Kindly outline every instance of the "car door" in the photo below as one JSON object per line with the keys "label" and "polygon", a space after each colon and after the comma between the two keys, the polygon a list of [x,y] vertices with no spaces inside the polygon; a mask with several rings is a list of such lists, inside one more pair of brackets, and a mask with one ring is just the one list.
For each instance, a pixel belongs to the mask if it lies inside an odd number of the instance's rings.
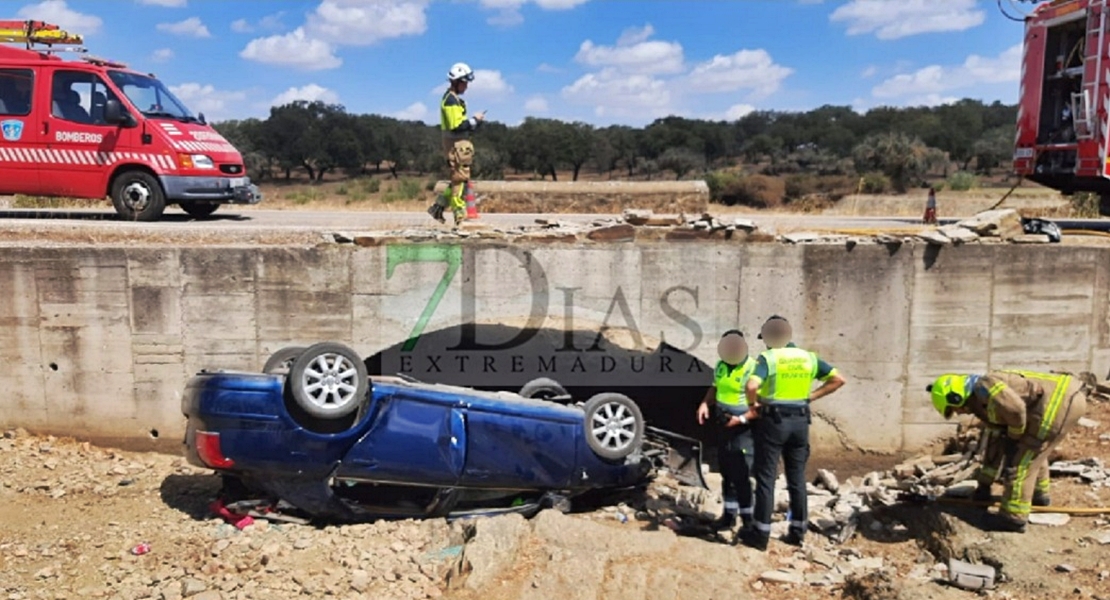
{"label": "car door", "polygon": [[480,398],[471,403],[467,412],[467,462],[459,486],[505,489],[561,489],[568,486],[574,475],[578,461],[577,450],[582,428],[582,413],[579,409],[529,400]]}
{"label": "car door", "polygon": [[120,153],[132,147],[130,140],[137,130],[107,124],[103,118],[102,109],[104,101],[119,98],[96,72],[58,67],[50,70],[49,102],[42,114],[41,125],[46,160],[41,166],[43,187],[52,195],[96,198],[107,196],[106,183],[108,172]]}
{"label": "car door", "polygon": [[370,429],[343,459],[335,477],[356,480],[426,486],[451,487],[457,483],[465,465],[467,441],[465,405],[447,394],[407,388],[401,388],[396,392],[382,398],[377,407],[378,412]]}
{"label": "car door", "polygon": [[40,194],[38,161],[34,152],[39,142],[39,131],[34,121],[34,105],[37,100],[41,104],[42,91],[35,88],[39,83],[35,68],[2,68],[0,72],[0,137],[0,194]]}

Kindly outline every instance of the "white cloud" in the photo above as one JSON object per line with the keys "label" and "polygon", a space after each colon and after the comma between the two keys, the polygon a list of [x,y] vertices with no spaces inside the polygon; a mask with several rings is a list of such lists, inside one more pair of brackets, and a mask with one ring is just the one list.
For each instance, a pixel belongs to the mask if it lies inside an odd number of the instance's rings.
{"label": "white cloud", "polygon": [[541,95],[534,95],[526,100],[524,104],[524,109],[530,113],[540,114],[541,113],[545,113],[550,109],[547,100]]}
{"label": "white cloud", "polygon": [[334,48],[328,43],[318,39],[307,37],[304,28],[298,28],[290,33],[255,39],[248,43],[240,54],[242,58],[267,64],[289,67],[308,71],[333,69],[342,65],[342,60],[334,55]]}
{"label": "white cloud", "polygon": [[868,66],[861,74],[861,78],[869,78],[874,77],[877,73],[878,69],[874,66]]}
{"label": "white cloud", "polygon": [[939,104],[951,97],[944,93],[987,84],[1015,83],[1020,79],[1022,44],[1015,44],[994,58],[971,54],[962,64],[953,66],[930,65],[910,73],[900,74],[885,80],[872,89],[872,95],[877,98],[901,99],[905,102]]}
{"label": "white cloud", "polygon": [[393,114],[394,117],[401,120],[412,121],[423,121],[428,114],[428,108],[423,102],[415,102],[404,109]]}
{"label": "white cloud", "polygon": [[541,63],[536,70],[543,73],[562,73],[563,69],[554,66],[547,63]]}
{"label": "white cloud", "polygon": [[285,26],[282,20],[285,15],[284,10],[276,13],[264,16],[255,23],[250,22],[246,19],[237,19],[230,24],[230,28],[233,32],[240,33],[249,33],[257,31],[267,31],[274,32],[282,30]]}
{"label": "white cloud", "polygon": [[728,108],[725,113],[725,120],[730,121],[738,120],[755,111],[755,107],[749,104],[737,104]]}
{"label": "white cloud", "polygon": [[500,71],[494,70],[475,69],[474,73],[475,79],[469,86],[467,92],[468,96],[489,100],[497,100],[514,93],[514,87],[505,80]]}
{"label": "white cloud", "polygon": [[335,104],[339,102],[339,97],[337,93],[327,88],[312,83],[299,88],[292,87],[275,97],[271,102],[271,106],[282,106],[297,101],[302,100],[310,102],[320,101],[330,104]]}
{"label": "white cloud", "polygon": [[731,55],[718,55],[707,61],[696,65],[686,79],[691,91],[707,93],[733,92],[743,89],[749,90],[758,97],[766,97],[778,90],[783,80],[793,73],[793,69],[776,64],[769,53],[762,49],[755,50],[741,50]]}
{"label": "white cloud", "polygon": [[103,21],[98,17],[81,13],[70,9],[64,0],[45,0],[39,3],[27,5],[18,10],[16,14],[20,19],[39,20],[55,24],[72,34],[81,35],[94,35],[100,31]]}
{"label": "white cloud", "polygon": [[157,30],[176,35],[200,38],[206,38],[211,37],[209,30],[198,17],[191,17],[179,22],[171,23],[160,23],[155,26]]}
{"label": "white cloud", "polygon": [[151,60],[155,62],[166,62],[174,57],[174,53],[171,49],[167,48],[162,48],[154,51],[151,56]]}
{"label": "white cloud", "polygon": [[599,46],[588,40],[583,41],[574,59],[579,63],[594,67],[615,67],[627,72],[650,74],[680,73],[684,68],[683,49],[679,42],[648,41],[654,30],[650,23],[641,28],[633,28],[623,32],[615,46]]}
{"label": "white cloud", "polygon": [[208,121],[212,122],[234,117],[236,111],[245,103],[247,96],[246,92],[218,90],[211,85],[204,85],[197,83],[185,83],[178,86],[171,86],[170,91],[180,99],[196,113],[203,113]]}
{"label": "white cloud", "polygon": [[589,0],[479,0],[480,6],[486,9],[495,10],[496,14],[489,17],[486,22],[492,25],[502,27],[512,27],[523,23],[524,18],[520,11],[522,7],[530,1],[542,9],[552,11],[573,9]]}
{"label": "white cloud", "polygon": [[176,8],[187,6],[187,0],[137,0],[139,4],[157,6]]}
{"label": "white cloud", "polygon": [[986,13],[978,5],[977,0],[947,0],[940,2],[933,0],[853,0],[837,8],[830,16],[830,21],[847,23],[847,35],[874,34],[880,40],[891,40],[926,33],[963,31],[980,25],[985,21]]}
{"label": "white cloud", "polygon": [[668,115],[672,110],[671,93],[666,82],[647,74],[623,73],[612,67],[597,73],[586,74],[570,85],[562,89],[562,96],[570,102],[593,105],[595,114],[600,117],[609,116],[618,116],[644,118],[653,118]]}
{"label": "white cloud", "polygon": [[358,46],[373,44],[382,40],[423,34],[427,29],[426,9],[429,0],[324,0],[309,17],[305,27],[310,36],[335,44]]}

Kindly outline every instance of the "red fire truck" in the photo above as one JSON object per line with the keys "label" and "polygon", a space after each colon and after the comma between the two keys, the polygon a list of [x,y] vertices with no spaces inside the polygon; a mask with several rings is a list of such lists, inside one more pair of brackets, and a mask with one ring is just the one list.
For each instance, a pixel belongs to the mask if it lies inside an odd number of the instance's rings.
{"label": "red fire truck", "polygon": [[1110,156],[1107,149],[1110,132],[1110,43],[1110,7],[1107,0],[1054,0],[1039,4],[1025,19],[1025,34],[1020,85],[1018,121],[1013,165],[1016,173],[1030,180],[1065,193],[1092,192],[1100,195],[1100,213],[1110,216]]}
{"label": "red fire truck", "polygon": [[168,205],[176,204],[193,217],[208,217],[222,204],[257,204],[262,196],[246,176],[242,155],[205,121],[203,114],[195,116],[153,75],[130,70],[124,64],[86,56],[79,60],[62,60],[59,54],[66,51],[85,53],[81,36],[73,35],[53,25],[38,21],[0,21],[0,42],[24,47],[0,46],[0,194],[99,199],[110,198],[115,209],[125,220],[158,221]]}

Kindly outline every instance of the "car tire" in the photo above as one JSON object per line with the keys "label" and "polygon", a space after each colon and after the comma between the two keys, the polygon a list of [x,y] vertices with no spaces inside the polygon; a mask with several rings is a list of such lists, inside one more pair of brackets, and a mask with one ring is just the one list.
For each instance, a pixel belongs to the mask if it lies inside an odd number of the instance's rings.
{"label": "car tire", "polygon": [[290,346],[281,348],[270,356],[263,367],[263,373],[270,374],[289,374],[293,363],[306,349],[305,347],[295,346]]}
{"label": "car tire", "polygon": [[159,181],[152,175],[144,171],[134,170],[121,172],[114,180],[111,187],[111,200],[116,211],[124,220],[149,222],[159,220],[166,207],[165,194]]}
{"label": "car tire", "polygon": [[600,457],[609,460],[620,460],[638,450],[642,443],[645,425],[641,411],[634,401],[620,393],[601,393],[590,398],[584,405],[584,432],[588,446]]}
{"label": "car tire", "polygon": [[558,398],[570,396],[563,386],[553,379],[540,377],[532,380],[526,383],[521,389],[518,394],[524,398],[546,400],[552,400]]}
{"label": "car tire", "polygon": [[221,205],[213,202],[187,202],[179,205],[183,211],[192,217],[198,219],[206,218],[212,215]]}
{"label": "car tire", "polygon": [[330,420],[344,418],[359,409],[368,391],[369,381],[367,369],[361,358],[350,348],[342,344],[331,342],[312,345],[296,358],[292,364],[285,384],[291,388],[293,398],[297,406],[310,416],[317,419]]}

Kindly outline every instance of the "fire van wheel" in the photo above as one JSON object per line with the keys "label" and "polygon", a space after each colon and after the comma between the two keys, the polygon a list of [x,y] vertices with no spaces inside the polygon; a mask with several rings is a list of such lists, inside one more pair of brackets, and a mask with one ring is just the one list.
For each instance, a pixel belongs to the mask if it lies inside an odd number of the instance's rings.
{"label": "fire van wheel", "polygon": [[205,218],[213,214],[219,208],[220,204],[211,202],[192,202],[190,203],[184,203],[180,205],[183,211],[193,217],[198,219]]}
{"label": "fire van wheel", "polygon": [[117,176],[112,185],[111,196],[113,204],[117,212],[123,219],[133,221],[156,221],[161,217],[165,209],[165,196],[160,184],[155,177],[148,173],[141,171],[125,171]]}
{"label": "fire van wheel", "polygon": [[368,392],[369,378],[365,364],[354,351],[340,343],[326,342],[311,346],[292,362],[286,384],[292,387],[293,398],[298,407],[313,418],[330,420],[342,418],[357,410]]}
{"label": "fire van wheel", "polygon": [[554,401],[569,401],[571,398],[566,389],[559,383],[553,379],[540,377],[532,380],[526,383],[521,389],[518,394],[524,398]]}
{"label": "fire van wheel", "polygon": [[592,450],[601,458],[611,460],[621,460],[640,448],[644,432],[644,420],[640,410],[633,400],[622,394],[616,393],[601,393],[590,398],[584,405],[584,421],[586,441]]}

